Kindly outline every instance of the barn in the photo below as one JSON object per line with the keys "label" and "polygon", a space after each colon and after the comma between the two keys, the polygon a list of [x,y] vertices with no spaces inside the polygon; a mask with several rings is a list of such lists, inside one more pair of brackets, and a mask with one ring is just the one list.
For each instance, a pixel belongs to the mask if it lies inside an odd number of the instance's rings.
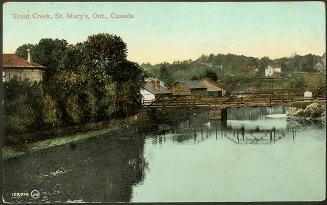
{"label": "barn", "polygon": [[203,78],[199,80],[203,85],[207,87],[208,96],[211,97],[216,97],[214,98],[225,96],[226,92],[226,91],[222,85],[218,83],[207,78]]}
{"label": "barn", "polygon": [[187,95],[202,96],[206,96],[208,95],[207,91],[207,87],[204,85],[198,80],[193,80],[189,81],[178,81],[169,87],[169,89],[172,93],[174,95]]}

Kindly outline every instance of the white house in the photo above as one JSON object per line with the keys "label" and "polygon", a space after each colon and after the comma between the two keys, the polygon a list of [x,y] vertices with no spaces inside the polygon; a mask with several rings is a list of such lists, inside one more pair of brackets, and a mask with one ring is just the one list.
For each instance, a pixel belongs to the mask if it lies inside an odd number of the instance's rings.
{"label": "white house", "polygon": [[266,69],[265,67],[265,76],[268,77],[272,77],[274,75],[280,75],[282,71],[281,70],[281,65],[279,64],[274,64],[272,65],[268,65]]}
{"label": "white house", "polygon": [[164,96],[170,96],[172,93],[166,88],[163,85],[158,79],[154,78],[149,78],[151,79],[146,79],[145,85],[143,87],[140,92],[142,96],[142,103],[145,103],[153,101],[159,97]]}
{"label": "white house", "polygon": [[304,94],[304,98],[312,98],[312,92],[308,91],[305,91]]}
{"label": "white house", "polygon": [[325,72],[326,71],[325,68],[324,64],[320,62],[317,62],[314,66],[314,70],[321,72]]}

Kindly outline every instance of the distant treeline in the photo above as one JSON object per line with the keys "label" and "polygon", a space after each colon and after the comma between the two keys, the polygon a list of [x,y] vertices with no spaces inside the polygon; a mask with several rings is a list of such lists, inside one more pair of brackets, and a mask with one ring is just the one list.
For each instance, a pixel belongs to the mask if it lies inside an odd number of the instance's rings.
{"label": "distant treeline", "polygon": [[[172,63],[163,63],[154,65],[148,64],[150,63],[140,65],[149,73],[149,75],[157,77],[164,81],[167,86],[178,80],[186,80],[197,79],[203,77],[208,77],[214,80],[219,80],[229,85],[236,79],[241,80],[248,78],[248,80],[256,80],[259,76],[263,78],[265,68],[270,64],[281,64],[283,73],[288,73],[300,72],[309,73],[325,73],[326,69],[323,62],[325,55],[321,56],[309,54],[304,56],[296,55],[289,57],[278,58],[273,60],[268,57],[259,58],[243,56],[245,55],[223,54],[211,55],[203,55],[195,60],[176,61]],[[254,74],[249,74],[243,73],[243,67],[250,66],[258,69],[258,72]],[[293,85],[299,85],[301,80],[303,86],[303,77],[296,76],[299,82],[291,83]]]}
{"label": "distant treeline", "polygon": [[44,71],[44,79],[40,82],[32,82],[27,80],[15,79],[4,83],[4,92],[5,126],[7,134],[15,134],[41,130],[50,128],[96,121],[109,120],[113,118],[130,116],[136,113],[141,106],[141,96],[139,91],[144,82],[145,73],[138,64],[127,60],[127,49],[126,45],[121,38],[115,35],[103,33],[89,36],[86,41],[73,45],[62,39],[42,39],[36,44],[25,44],[16,49],[16,54],[25,58],[27,57],[27,48],[31,49],[32,60],[46,67]]}

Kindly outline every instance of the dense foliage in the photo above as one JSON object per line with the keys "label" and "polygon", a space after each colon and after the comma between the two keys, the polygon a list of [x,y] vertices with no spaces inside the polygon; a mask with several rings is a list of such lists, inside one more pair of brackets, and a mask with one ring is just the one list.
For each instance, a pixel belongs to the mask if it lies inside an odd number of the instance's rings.
{"label": "dense foliage", "polygon": [[116,117],[124,117],[135,114],[141,106],[140,86],[143,86],[145,73],[138,64],[127,60],[127,49],[126,45],[121,38],[115,35],[102,33],[89,36],[86,41],[74,45],[68,44],[66,40],[61,39],[42,39],[36,44],[25,44],[16,49],[16,54],[25,58],[27,57],[27,49],[30,48],[33,61],[45,66],[44,76],[44,80],[38,83],[25,80],[15,79],[4,83],[4,87],[5,99],[4,103],[5,111],[6,132],[10,134],[24,133],[48,128],[110,119]]}
{"label": "dense foliage", "polygon": [[[323,62],[325,55],[320,56],[309,54],[305,56],[295,55],[291,57],[286,57],[272,60],[268,57],[259,58],[249,57],[241,55],[227,54],[226,55],[220,54],[211,54],[209,55],[203,55],[199,58],[195,60],[176,61],[172,63],[163,63],[154,65],[148,64],[150,63],[140,65],[152,76],[157,77],[164,81],[166,86],[169,86],[177,80],[185,80],[198,79],[202,77],[208,77],[216,81],[218,80],[225,84],[230,88],[237,82],[241,85],[248,83],[254,83],[264,76],[264,71],[267,66],[271,64],[281,64],[284,76],[290,77],[288,88],[306,88],[306,85],[303,80],[308,81],[307,85],[312,84],[308,76],[320,74],[319,80],[314,82],[319,87],[323,86],[325,81],[320,78],[325,75],[326,69]],[[258,73],[246,73],[242,71],[247,65],[258,69]],[[309,86],[308,88],[313,88]]]}

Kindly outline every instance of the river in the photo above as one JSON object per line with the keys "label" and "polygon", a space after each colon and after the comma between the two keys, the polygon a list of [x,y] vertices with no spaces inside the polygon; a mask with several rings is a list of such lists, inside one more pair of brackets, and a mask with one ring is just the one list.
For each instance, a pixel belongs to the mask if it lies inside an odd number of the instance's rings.
{"label": "river", "polygon": [[[277,112],[257,110],[251,112],[251,117],[240,119],[233,114],[225,124],[220,121],[209,120],[207,111],[196,112],[184,119],[159,125],[157,130],[151,132],[141,133],[135,136],[101,136],[88,139],[78,143],[62,145],[34,152],[27,153],[21,156],[4,161],[3,198],[6,202],[170,202],[186,201],[188,202],[205,201],[290,201],[324,200],[325,195],[325,148],[326,138],[325,121],[303,121],[287,118],[282,114],[285,110],[276,108]],[[241,110],[242,116],[249,115],[246,110]]]}

